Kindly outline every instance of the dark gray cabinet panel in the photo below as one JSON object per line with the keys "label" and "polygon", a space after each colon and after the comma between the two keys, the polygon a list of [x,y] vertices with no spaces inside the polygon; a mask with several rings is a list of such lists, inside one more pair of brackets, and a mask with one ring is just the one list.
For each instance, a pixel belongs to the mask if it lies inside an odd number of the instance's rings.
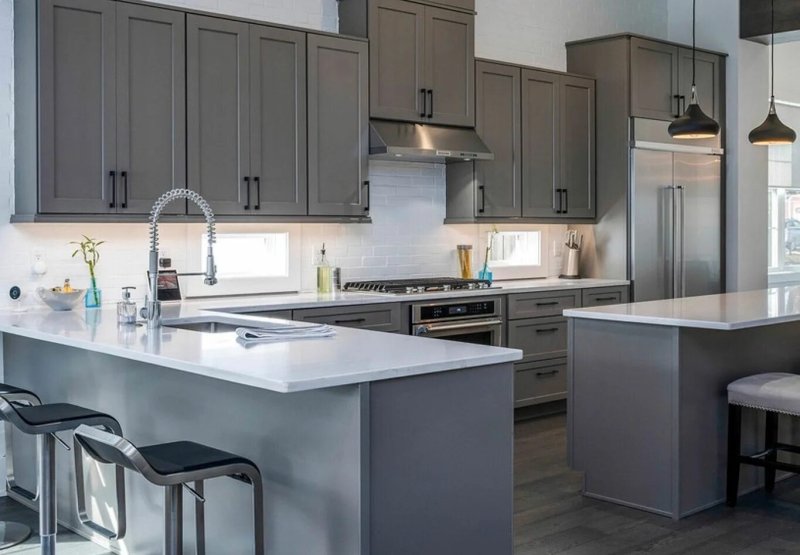
{"label": "dark gray cabinet panel", "polygon": [[508,319],[512,320],[517,319],[556,316],[561,316],[564,310],[581,306],[580,301],[580,291],[566,290],[562,291],[540,292],[508,294]]}
{"label": "dark gray cabinet panel", "polygon": [[[721,110],[722,104],[721,98],[722,80],[721,72],[722,60],[720,56],[706,52],[698,51],[696,65],[696,81],[699,105],[707,115],[713,117],[716,121],[721,122],[723,117]],[[685,99],[681,105],[682,109],[690,101],[692,80],[692,49],[682,47],[679,51],[679,79],[680,93]]]}
{"label": "dark gray cabinet panel", "polygon": [[116,169],[116,117],[115,2],[103,0],[41,0],[39,44],[40,67],[39,80],[40,112],[39,117],[40,141],[39,212],[46,213],[102,214],[115,211],[112,191],[116,177],[111,176]]}
{"label": "dark gray cabinet panel", "polygon": [[475,125],[474,101],[474,16],[470,14],[432,7],[425,7],[425,39],[426,81],[428,89],[428,107],[429,121],[438,124],[461,126],[471,126]]}
{"label": "dark gray cabinet panel", "polygon": [[558,205],[561,211],[561,216],[567,218],[593,218],[596,212],[595,203],[595,84],[594,80],[570,76],[559,76],[560,111],[559,153],[560,157],[559,178],[560,197]]}
{"label": "dark gray cabinet panel", "polygon": [[519,320],[512,320],[508,322],[508,347],[523,350],[523,362],[530,362],[565,357],[567,348],[567,320],[561,316],[549,318],[534,318]]}
{"label": "dark gray cabinet panel", "polygon": [[306,35],[302,32],[252,25],[250,29],[250,124],[251,142],[250,167],[252,211],[257,214],[295,215],[306,214],[307,196],[306,86]]}
{"label": "dark gray cabinet panel", "polygon": [[617,304],[627,303],[629,298],[627,285],[619,287],[607,287],[586,289],[582,290],[582,307],[590,307],[603,306]]}
{"label": "dark gray cabinet panel", "polygon": [[475,11],[475,0],[435,0],[434,3],[458,9],[470,11]]}
{"label": "dark gray cabinet panel", "polygon": [[307,321],[339,326],[367,329],[374,331],[397,332],[401,331],[401,324],[400,305],[393,303],[384,303],[380,304],[333,307],[327,308],[293,310],[293,319],[299,321]]}
{"label": "dark gray cabinet panel", "polygon": [[522,154],[524,160],[523,169],[523,217],[556,217],[557,200],[555,191],[558,187],[559,159],[561,143],[558,139],[560,102],[559,85],[559,75],[552,73],[525,69],[522,73]]}
{"label": "dark gray cabinet panel", "polygon": [[[250,130],[249,93],[249,24],[229,20],[191,15],[187,15],[187,74],[188,180],[190,186],[209,201],[215,213],[222,215],[250,214],[254,200],[249,185]],[[190,206],[189,213],[197,213],[196,207]]]}
{"label": "dark gray cabinet panel", "polygon": [[[158,197],[168,189],[186,187],[185,78],[185,15],[181,12],[119,2],[117,6],[117,164],[118,172],[115,204],[118,212],[126,213],[147,214]],[[179,204],[167,207],[167,213],[185,213]]]}
{"label": "dark gray cabinet panel", "polygon": [[519,364],[515,365],[515,408],[538,404],[565,399],[567,394],[567,367],[565,358],[557,360]]}
{"label": "dark gray cabinet panel", "polygon": [[674,45],[632,37],[631,42],[631,116],[665,120],[675,119],[679,109],[677,95],[681,94],[679,87],[679,48]]}
{"label": "dark gray cabinet panel", "polygon": [[423,49],[424,41],[424,22],[425,6],[403,0],[377,0],[369,10],[370,62],[370,116],[378,118],[418,121],[425,116],[424,71]]}
{"label": "dark gray cabinet panel", "polygon": [[367,175],[368,139],[368,46],[363,42],[328,36],[308,35],[308,127],[309,215],[364,216],[369,208]]}
{"label": "dark gray cabinet panel", "polygon": [[522,173],[521,141],[520,88],[521,70],[517,67],[480,61],[476,65],[476,130],[495,156],[493,161],[475,161],[476,196],[477,217],[518,217],[522,215],[521,183]]}

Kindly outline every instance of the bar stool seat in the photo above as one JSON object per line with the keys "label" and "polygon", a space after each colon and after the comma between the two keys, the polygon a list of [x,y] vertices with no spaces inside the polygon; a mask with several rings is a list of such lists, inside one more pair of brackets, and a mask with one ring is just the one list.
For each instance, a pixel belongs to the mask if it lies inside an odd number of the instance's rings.
{"label": "bar stool seat", "polygon": [[165,475],[198,471],[212,468],[238,464],[256,467],[254,463],[247,459],[231,453],[190,441],[178,441],[169,443],[159,444],[139,448],[139,452],[153,469],[160,474]]}
{"label": "bar stool seat", "polygon": [[728,387],[728,403],[768,411],[773,411],[796,416],[800,416],[800,375],[785,373],[764,373],[742,378],[731,383]]}
{"label": "bar stool seat", "polygon": [[21,431],[34,435],[71,430],[82,424],[92,425],[91,422],[95,422],[99,425],[105,424],[115,419],[109,415],[79,406],[65,403],[54,403],[42,405],[16,408],[16,414],[20,417],[20,421],[14,422]]}

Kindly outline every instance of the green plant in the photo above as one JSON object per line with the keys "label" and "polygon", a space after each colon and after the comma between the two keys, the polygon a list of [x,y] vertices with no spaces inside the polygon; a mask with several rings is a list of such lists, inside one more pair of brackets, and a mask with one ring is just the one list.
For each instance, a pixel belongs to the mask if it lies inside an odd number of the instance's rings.
{"label": "green plant", "polygon": [[71,242],[72,245],[78,245],[78,248],[73,252],[72,257],[76,257],[80,253],[82,253],[83,258],[88,267],[90,276],[91,285],[91,289],[94,296],[95,304],[99,304],[99,298],[96,282],[96,277],[95,272],[96,266],[100,259],[100,254],[98,247],[106,242],[104,241],[98,241],[85,235],[83,235],[84,240],[79,242]]}
{"label": "green plant", "polygon": [[484,262],[483,267],[483,272],[486,272],[488,269],[488,262],[489,256],[493,246],[493,242],[495,237],[499,232],[496,226],[497,225],[493,225],[490,233],[487,240],[487,246],[485,252]]}

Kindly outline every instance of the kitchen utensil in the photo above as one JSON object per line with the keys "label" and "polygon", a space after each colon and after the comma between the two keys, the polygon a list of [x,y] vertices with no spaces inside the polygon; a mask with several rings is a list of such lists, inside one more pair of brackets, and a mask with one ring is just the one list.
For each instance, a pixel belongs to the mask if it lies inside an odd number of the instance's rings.
{"label": "kitchen utensil", "polygon": [[73,289],[69,292],[55,291],[40,286],[36,291],[40,299],[52,309],[56,311],[69,311],[80,303],[86,291],[82,289]]}

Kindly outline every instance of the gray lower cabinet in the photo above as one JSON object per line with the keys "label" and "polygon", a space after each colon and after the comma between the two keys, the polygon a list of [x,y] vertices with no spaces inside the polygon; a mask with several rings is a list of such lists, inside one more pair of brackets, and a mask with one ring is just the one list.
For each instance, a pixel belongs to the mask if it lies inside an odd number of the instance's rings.
{"label": "gray lower cabinet", "polygon": [[293,319],[299,321],[308,321],[344,327],[349,327],[379,331],[397,333],[401,333],[401,312],[399,303],[382,303],[373,305],[344,306],[338,307],[293,310]]}
{"label": "gray lower cabinet", "polygon": [[582,290],[582,298],[581,307],[591,307],[629,303],[629,288],[626,286],[619,287],[607,287],[586,289]]}
{"label": "gray lower cabinet", "polygon": [[369,144],[368,45],[360,41],[320,35],[308,35],[308,170],[309,214],[321,216],[366,216],[369,211],[368,154]]}
{"label": "gray lower cabinet", "polygon": [[523,363],[562,357],[566,356],[567,344],[567,322],[565,318],[558,316],[547,318],[533,318],[518,320],[509,320],[508,325],[508,346],[512,348],[521,349],[523,353]]}
{"label": "gray lower cabinet", "polygon": [[508,319],[513,320],[527,318],[535,318],[555,316],[561,316],[564,310],[581,306],[581,290],[565,290],[561,291],[554,291],[508,294]]}
{"label": "gray lower cabinet", "polygon": [[39,211],[45,213],[80,213],[101,214],[114,212],[113,193],[117,172],[116,48],[115,16],[116,3],[109,0],[41,0],[39,15],[39,55],[40,59],[39,86]]}
{"label": "gray lower cabinet", "polygon": [[515,382],[514,386],[515,394],[515,408],[523,407],[565,399],[567,394],[567,365],[565,359],[552,360],[530,363],[516,364],[515,369]]}

